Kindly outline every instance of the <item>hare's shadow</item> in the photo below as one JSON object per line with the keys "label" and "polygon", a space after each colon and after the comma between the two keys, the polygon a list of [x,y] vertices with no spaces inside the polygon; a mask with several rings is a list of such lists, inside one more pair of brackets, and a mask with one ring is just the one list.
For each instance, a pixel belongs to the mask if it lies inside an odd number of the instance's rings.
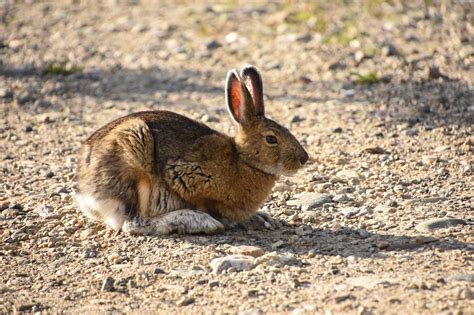
{"label": "hare's shadow", "polygon": [[316,228],[309,226],[305,226],[303,235],[296,235],[296,226],[286,226],[273,230],[253,230],[231,229],[221,234],[197,237],[188,235],[184,236],[170,236],[198,245],[219,245],[226,244],[235,246],[242,245],[248,245],[259,246],[266,252],[274,251],[292,253],[300,255],[311,252],[316,255],[367,258],[383,258],[383,253],[389,251],[400,251],[423,250],[434,248],[445,250],[463,249],[470,250],[474,244],[447,239],[432,237],[428,235],[408,236],[371,232],[361,229],[342,228],[334,230]]}

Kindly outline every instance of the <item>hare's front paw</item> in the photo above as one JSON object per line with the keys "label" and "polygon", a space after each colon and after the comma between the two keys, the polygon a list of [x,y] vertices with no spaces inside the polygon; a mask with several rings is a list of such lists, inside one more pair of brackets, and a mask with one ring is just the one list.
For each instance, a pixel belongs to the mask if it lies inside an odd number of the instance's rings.
{"label": "hare's front paw", "polygon": [[255,230],[268,229],[273,230],[277,227],[276,226],[275,222],[271,215],[266,212],[260,211],[258,211],[255,216],[252,217],[247,221],[243,223],[242,222],[242,226],[247,229]]}
{"label": "hare's front paw", "polygon": [[141,235],[166,235],[171,233],[188,234],[195,234],[199,233],[212,234],[218,233],[224,231],[224,225],[206,213],[200,211],[187,209],[182,209],[170,212],[154,218],[143,218],[137,217],[125,222],[122,228],[123,231],[128,234]]}
{"label": "hare's front paw", "polygon": [[145,218],[135,217],[134,219],[128,220],[124,223],[122,227],[122,231],[128,234],[133,235],[164,235],[171,234],[172,230],[170,226],[160,220],[156,220]]}

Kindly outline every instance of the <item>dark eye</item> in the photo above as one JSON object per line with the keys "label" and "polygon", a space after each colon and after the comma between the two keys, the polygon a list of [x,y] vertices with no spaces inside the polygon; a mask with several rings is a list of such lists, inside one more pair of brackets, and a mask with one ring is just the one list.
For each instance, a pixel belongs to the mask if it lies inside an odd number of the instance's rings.
{"label": "dark eye", "polygon": [[268,135],[267,137],[266,135],[266,139],[267,143],[272,144],[277,144],[277,139],[276,137],[272,135]]}

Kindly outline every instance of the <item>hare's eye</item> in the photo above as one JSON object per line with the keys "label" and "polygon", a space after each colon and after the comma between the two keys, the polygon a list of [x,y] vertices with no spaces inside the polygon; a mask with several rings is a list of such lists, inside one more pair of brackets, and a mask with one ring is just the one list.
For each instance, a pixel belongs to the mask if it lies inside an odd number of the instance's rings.
{"label": "hare's eye", "polygon": [[267,137],[266,135],[266,139],[267,143],[272,144],[277,144],[277,139],[276,137],[272,135],[268,135]]}

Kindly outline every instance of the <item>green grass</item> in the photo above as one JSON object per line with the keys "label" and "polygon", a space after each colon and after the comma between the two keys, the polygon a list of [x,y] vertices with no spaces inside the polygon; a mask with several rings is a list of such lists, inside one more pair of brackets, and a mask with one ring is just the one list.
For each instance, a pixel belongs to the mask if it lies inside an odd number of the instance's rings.
{"label": "green grass", "polygon": [[46,74],[59,75],[69,75],[82,72],[83,68],[78,66],[68,66],[62,63],[51,63],[47,65],[47,66],[44,70],[45,75]]}
{"label": "green grass", "polygon": [[288,12],[285,22],[290,25],[297,27],[301,27],[308,28],[314,32],[323,33],[327,30],[328,26],[328,20],[326,15],[324,11],[318,2],[319,1],[298,2],[298,1],[287,0],[284,5],[284,10]]}
{"label": "green grass", "polygon": [[356,39],[359,34],[358,30],[354,23],[350,22],[346,22],[346,23],[341,29],[326,36],[323,41],[326,44],[335,45],[348,46],[351,41],[355,39]]}
{"label": "green grass", "polygon": [[355,77],[355,83],[361,85],[368,85],[381,83],[382,81],[381,77],[375,72],[369,72],[365,74],[362,74],[358,72],[351,72],[351,76]]}

